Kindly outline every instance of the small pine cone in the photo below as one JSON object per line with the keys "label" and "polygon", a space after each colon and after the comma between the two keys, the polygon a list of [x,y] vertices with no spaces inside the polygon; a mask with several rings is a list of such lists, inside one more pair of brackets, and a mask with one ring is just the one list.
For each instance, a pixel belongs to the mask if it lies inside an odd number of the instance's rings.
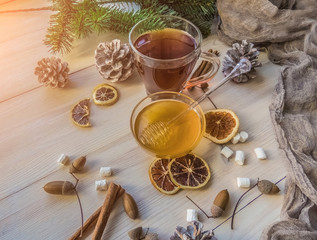
{"label": "small pine cone", "polygon": [[38,76],[38,80],[42,85],[47,86],[53,88],[57,88],[55,87],[61,88],[65,87],[69,80],[69,76],[68,71],[69,73],[68,63],[64,62],[62,63],[60,58],[57,58],[53,56],[51,57],[41,59],[38,63],[38,65],[35,69],[34,74]]}
{"label": "small pine cone", "polygon": [[194,221],[190,223],[192,224],[186,227],[186,228],[178,226],[175,231],[173,236],[170,237],[170,240],[213,240],[217,240],[214,236],[213,232],[211,231],[203,231],[203,224],[197,221]]}
{"label": "small pine cone", "polygon": [[113,82],[122,81],[126,80],[132,73],[133,67],[133,59],[131,51],[128,44],[120,44],[120,40],[115,39],[110,42],[106,42],[100,43],[95,51],[95,63],[98,70],[105,80]]}
{"label": "small pine cone", "polygon": [[249,44],[246,40],[242,40],[241,46],[238,42],[233,44],[231,49],[228,50],[225,57],[224,56],[223,65],[223,70],[222,70],[225,76],[229,75],[230,73],[240,60],[242,58],[246,58],[251,62],[252,66],[250,72],[245,73],[235,77],[231,79],[238,83],[245,82],[256,77],[256,73],[255,68],[261,66],[261,64],[258,60],[259,51],[254,47],[254,44],[250,43]]}

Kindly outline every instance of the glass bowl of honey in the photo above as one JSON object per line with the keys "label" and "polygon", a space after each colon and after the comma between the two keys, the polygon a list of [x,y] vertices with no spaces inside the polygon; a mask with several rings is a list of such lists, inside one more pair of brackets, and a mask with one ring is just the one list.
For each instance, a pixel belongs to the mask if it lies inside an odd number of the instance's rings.
{"label": "glass bowl of honey", "polygon": [[130,126],[134,137],[140,146],[150,154],[160,158],[173,158],[183,156],[190,152],[197,146],[201,139],[205,130],[206,124],[203,110],[199,104],[196,104],[195,100],[182,93],[167,91],[161,91],[149,95],[141,100],[133,109],[130,120]]}

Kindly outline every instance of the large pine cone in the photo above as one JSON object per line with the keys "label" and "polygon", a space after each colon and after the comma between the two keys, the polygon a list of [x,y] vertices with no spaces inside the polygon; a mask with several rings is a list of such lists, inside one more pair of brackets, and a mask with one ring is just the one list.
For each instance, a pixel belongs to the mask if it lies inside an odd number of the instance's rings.
{"label": "large pine cone", "polygon": [[61,88],[65,87],[69,80],[69,76],[68,71],[69,73],[68,63],[64,62],[63,64],[60,59],[53,56],[52,57],[44,58],[39,61],[34,73],[38,76],[38,81],[42,84],[46,86],[54,88],[58,87]]}
{"label": "large pine cone", "polygon": [[225,57],[224,56],[223,65],[223,70],[222,70],[225,76],[227,76],[239,62],[241,58],[246,58],[251,62],[252,66],[250,72],[245,73],[235,77],[231,79],[238,83],[245,82],[256,77],[256,74],[255,67],[259,67],[262,65],[261,64],[258,60],[258,55],[260,54],[256,47],[254,49],[254,44],[250,43],[249,44],[246,40],[242,40],[241,46],[238,42],[233,44],[231,49],[228,50]]}
{"label": "large pine cone", "polygon": [[120,40],[115,39],[109,42],[100,43],[95,51],[95,63],[97,68],[99,72],[103,77],[104,79],[112,82],[123,81],[127,79],[132,73],[133,67],[133,60],[130,48],[129,48],[128,44],[120,44]]}

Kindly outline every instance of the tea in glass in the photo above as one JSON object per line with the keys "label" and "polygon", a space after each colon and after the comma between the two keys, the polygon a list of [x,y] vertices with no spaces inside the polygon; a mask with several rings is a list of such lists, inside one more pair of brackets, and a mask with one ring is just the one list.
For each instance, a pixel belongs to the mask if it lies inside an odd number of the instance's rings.
{"label": "tea in glass", "polygon": [[147,94],[154,93],[160,91],[181,91],[189,78],[191,74],[195,64],[199,57],[201,52],[201,43],[202,37],[198,28],[193,24],[187,20],[176,16],[165,16],[163,15],[144,19],[137,23],[131,30],[129,34],[129,42],[134,58],[135,65],[139,73],[143,80]]}
{"label": "tea in glass", "polygon": [[[184,31],[177,29],[165,28],[163,29],[149,32],[139,36],[134,43],[134,47],[142,54],[148,57],[156,59],[166,60],[182,58],[194,51],[197,46],[195,39],[191,35]],[[156,64],[150,65],[139,61],[136,65],[139,73],[146,81],[144,82],[146,90],[150,93],[166,90],[180,91],[183,87],[194,67],[198,57],[198,54],[197,57],[170,62],[166,65],[162,64]]]}

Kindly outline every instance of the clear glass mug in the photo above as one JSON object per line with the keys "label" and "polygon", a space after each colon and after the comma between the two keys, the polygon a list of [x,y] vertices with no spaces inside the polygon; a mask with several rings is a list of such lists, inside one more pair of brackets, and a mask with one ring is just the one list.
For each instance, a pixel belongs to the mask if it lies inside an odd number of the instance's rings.
{"label": "clear glass mug", "polygon": [[[218,58],[214,54],[201,51],[201,46],[202,36],[200,31],[194,24],[187,20],[180,17],[163,15],[144,19],[137,23],[131,30],[129,34],[129,43],[132,50],[136,67],[143,80],[147,94],[154,93],[160,91],[172,91],[179,92],[186,88],[201,84],[210,81],[218,70],[220,63]],[[195,64],[199,58],[211,62],[212,66],[208,72],[198,77],[191,78]]]}
{"label": "clear glass mug", "polygon": [[[205,131],[206,124],[203,110],[200,105],[198,105],[192,109],[188,110],[188,108],[196,101],[184,94],[170,91],[163,91],[149,95],[141,100],[133,109],[130,120],[130,126],[134,137],[140,146],[149,153],[159,158],[167,158],[167,159],[184,156],[195,148],[200,141]],[[145,128],[157,122],[163,122],[169,124],[168,132],[169,136],[164,144],[148,144],[142,141],[142,135]],[[179,114],[183,114],[179,118],[175,119],[175,116],[180,116]],[[176,121],[169,122],[172,118]]]}

